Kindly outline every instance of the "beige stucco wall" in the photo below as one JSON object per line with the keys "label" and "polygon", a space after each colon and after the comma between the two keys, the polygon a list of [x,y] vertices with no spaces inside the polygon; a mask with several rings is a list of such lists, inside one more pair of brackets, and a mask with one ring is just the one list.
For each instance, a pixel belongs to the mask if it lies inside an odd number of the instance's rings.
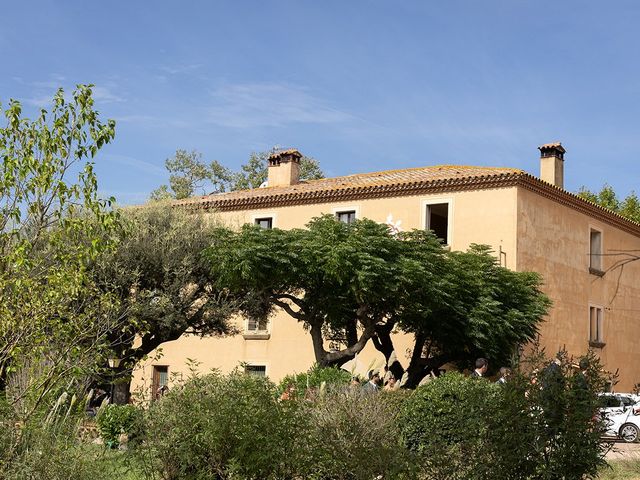
{"label": "beige stucco wall", "polygon": [[543,275],[545,283],[544,290],[553,301],[554,305],[548,319],[541,328],[541,343],[550,355],[564,347],[573,355],[584,354],[589,347],[589,305],[604,307],[604,347],[595,349],[607,368],[612,371],[619,369],[621,382],[614,387],[618,391],[630,391],[634,384],[640,381],[640,284],[640,262],[629,263],[622,271],[618,269],[608,272],[602,277],[589,273],[590,229],[602,231],[603,247],[603,270],[607,271],[621,256],[605,256],[623,250],[631,251],[640,249],[640,238],[624,232],[606,223],[598,221],[569,207],[525,189],[520,189],[518,195],[518,206],[517,269],[537,271]]}
{"label": "beige stucco wall", "polygon": [[[273,217],[273,227],[286,229],[302,227],[313,217],[342,210],[356,210],[358,218],[366,218],[386,223],[390,214],[394,223],[399,221],[401,230],[424,228],[426,203],[450,202],[450,247],[455,250],[467,249],[471,243],[489,244],[496,252],[501,248],[508,267],[515,268],[516,244],[517,190],[512,187],[501,189],[455,192],[432,195],[422,195],[274,208],[261,210],[213,213],[230,226],[237,227],[245,223],[252,223],[256,218]],[[150,355],[151,360],[142,363],[136,372],[132,386],[134,390],[149,392],[154,365],[168,365],[170,375],[187,374],[187,358],[199,362],[199,371],[206,371],[216,368],[224,372],[230,371],[242,362],[266,366],[267,375],[276,382],[288,374],[307,370],[314,362],[311,339],[299,323],[283,312],[279,312],[271,320],[269,328],[270,336],[268,340],[245,339],[242,335],[224,338],[200,338],[188,336],[163,344],[160,359]],[[345,368],[363,374],[371,367],[379,368],[385,363],[382,357],[370,342],[354,362],[347,364]],[[398,334],[395,338],[396,353],[402,364],[407,365],[407,350],[411,345],[411,338]],[[239,319],[239,326],[244,329],[244,323]]]}

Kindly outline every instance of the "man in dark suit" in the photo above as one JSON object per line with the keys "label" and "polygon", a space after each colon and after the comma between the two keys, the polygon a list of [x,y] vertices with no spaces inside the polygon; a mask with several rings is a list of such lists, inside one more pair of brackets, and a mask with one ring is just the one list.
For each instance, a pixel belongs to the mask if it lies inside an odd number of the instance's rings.
{"label": "man in dark suit", "polygon": [[475,366],[475,370],[471,373],[471,377],[476,378],[480,378],[484,377],[488,369],[488,360],[485,358],[481,358],[476,359]]}

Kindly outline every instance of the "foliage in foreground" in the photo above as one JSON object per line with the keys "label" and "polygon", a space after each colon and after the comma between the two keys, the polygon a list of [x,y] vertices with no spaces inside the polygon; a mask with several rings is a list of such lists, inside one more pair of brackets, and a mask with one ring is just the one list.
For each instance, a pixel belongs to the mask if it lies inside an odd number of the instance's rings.
{"label": "foliage in foreground", "polygon": [[299,397],[303,397],[308,396],[306,392],[310,389],[317,391],[322,388],[329,389],[339,388],[347,386],[352,376],[345,370],[333,367],[327,367],[325,368],[315,365],[306,372],[296,374],[288,375],[282,379],[278,386],[277,390],[280,394],[286,390],[289,386],[293,386],[295,394]]}
{"label": "foliage in foreground", "polygon": [[97,424],[100,435],[107,446],[112,448],[119,446],[121,436],[126,434],[128,443],[136,442],[141,433],[142,425],[142,411],[137,407],[133,405],[120,405],[108,404],[101,408],[97,417]]}
{"label": "foliage in foreground", "polygon": [[24,117],[20,103],[12,99],[2,111],[5,121],[0,130],[0,389],[11,428],[6,432],[9,445],[1,452],[0,477],[20,462],[34,464],[40,461],[37,452],[58,447],[48,440],[51,430],[39,430],[38,424],[51,424],[63,398],[74,399],[89,375],[98,369],[108,349],[108,333],[122,326],[113,313],[118,303],[111,294],[100,291],[87,273],[87,265],[111,246],[111,237],[120,229],[119,214],[111,208],[112,199],[104,200],[99,197],[93,159],[103,146],[111,142],[115,135],[115,121],[103,121],[94,107],[91,86],[79,85],[68,99],[60,88],[48,110],[42,109],[34,120]]}
{"label": "foliage in foreground", "polygon": [[561,355],[560,361],[540,365],[540,369],[529,374],[520,371],[511,376],[505,385],[494,384],[453,373],[441,377],[416,390],[404,405],[401,420],[404,442],[411,451],[416,452],[428,478],[465,479],[573,479],[594,478],[603,465],[607,446],[600,440],[603,432],[602,422],[596,414],[598,406],[595,392],[602,389],[604,382],[597,359],[589,356],[590,367],[584,372],[575,372],[566,356]]}
{"label": "foliage in foreground", "polygon": [[384,397],[367,396],[360,390],[345,389],[314,398],[279,401],[275,385],[265,379],[238,373],[223,376],[215,374],[192,379],[181,388],[175,388],[149,408],[145,448],[150,450],[164,479],[279,479],[283,478],[336,479],[359,479],[366,480],[390,473],[399,473],[408,469],[407,452],[400,448],[393,403],[380,400]]}
{"label": "foliage in foreground", "polygon": [[[38,478],[67,479],[94,478],[97,465],[149,479],[240,480],[271,479],[352,480],[390,479],[453,480],[543,480],[596,478],[603,470],[606,445],[599,440],[602,426],[594,414],[598,406],[594,392],[602,387],[604,378],[596,359],[588,356],[589,366],[580,372],[572,369],[570,360],[562,354],[557,362],[530,364],[510,377],[505,386],[455,373],[446,374],[413,391],[367,393],[361,386],[332,386],[309,396],[294,395],[290,400],[280,400],[276,386],[266,379],[238,372],[194,377],[173,389],[147,409],[140,442],[129,444],[129,452],[119,457],[108,450],[99,455],[94,446],[80,444],[75,418],[60,410],[53,422],[15,428],[7,415],[1,416],[0,446],[7,444],[4,437],[20,434],[28,438],[7,469],[8,478]],[[123,419],[143,415],[135,406],[106,408],[102,418],[111,417],[112,432],[125,430]],[[316,368],[309,374],[328,379],[336,375],[334,371],[323,372]]]}

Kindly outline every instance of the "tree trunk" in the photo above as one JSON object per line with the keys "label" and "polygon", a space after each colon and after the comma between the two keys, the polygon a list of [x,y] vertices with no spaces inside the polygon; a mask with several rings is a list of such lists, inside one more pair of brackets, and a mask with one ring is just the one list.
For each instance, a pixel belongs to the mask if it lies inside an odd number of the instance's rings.
{"label": "tree trunk", "polygon": [[387,366],[398,382],[401,380],[405,372],[405,370],[394,353],[395,352],[393,341],[391,337],[391,332],[395,326],[395,322],[391,321],[382,325],[376,325],[375,330],[375,334],[372,339],[375,348],[383,354],[385,358]]}
{"label": "tree trunk", "polygon": [[311,324],[310,330],[317,364],[323,367],[340,367],[355,357],[366,345],[368,341],[373,335],[375,330],[374,325],[367,326],[355,343],[348,346],[343,350],[328,352],[324,349],[324,340],[322,336],[322,324],[319,322]]}
{"label": "tree trunk", "polygon": [[123,405],[128,404],[131,394],[130,390],[133,366],[121,365],[119,367],[113,369],[111,377],[111,382],[110,396],[112,404]]}

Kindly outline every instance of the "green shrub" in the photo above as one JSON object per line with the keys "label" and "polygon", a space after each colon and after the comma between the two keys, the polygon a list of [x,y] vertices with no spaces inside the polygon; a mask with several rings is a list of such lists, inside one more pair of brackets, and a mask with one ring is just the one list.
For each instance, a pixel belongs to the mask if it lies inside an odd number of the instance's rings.
{"label": "green shrub", "polygon": [[165,479],[271,479],[289,478],[297,462],[295,445],[297,434],[304,435],[304,429],[297,424],[300,419],[297,402],[279,402],[276,397],[275,386],[266,379],[235,372],[228,375],[212,374],[191,379],[181,388],[175,388],[160,400],[152,404],[147,414],[147,435],[145,443]]}
{"label": "green shrub", "polygon": [[314,403],[303,402],[302,411],[307,422],[304,431],[298,432],[298,447],[303,450],[299,456],[298,477],[312,479],[330,479],[369,480],[377,478],[410,478],[413,472],[412,455],[401,445],[397,417],[397,407],[405,396],[402,392],[381,392],[375,395],[364,393],[360,387],[327,394]]}
{"label": "green shrub", "polygon": [[288,375],[278,384],[278,394],[282,394],[289,385],[294,385],[298,397],[304,397],[308,389],[312,389],[319,390],[323,385],[330,390],[339,387],[347,386],[352,378],[350,373],[342,369],[334,367],[321,367],[316,364],[309,371],[297,374]]}
{"label": "green shrub", "polygon": [[604,462],[603,458],[607,448],[605,443],[601,441],[602,423],[596,419],[597,405],[595,391],[599,391],[603,383],[602,371],[596,360],[586,375],[573,370],[569,359],[563,358],[559,366],[542,366],[534,376],[516,371],[505,385],[496,385],[482,379],[474,379],[455,373],[443,376],[418,389],[404,404],[400,418],[403,440],[407,448],[419,456],[423,476],[430,479],[480,479],[509,480],[520,479],[553,480],[557,479],[576,480],[595,477]]}
{"label": "green shrub", "polygon": [[402,438],[407,448],[419,456],[421,465],[429,478],[468,479],[487,479],[485,464],[492,461],[487,456],[487,418],[494,414],[496,396],[500,393],[497,386],[486,381],[473,379],[457,373],[450,373],[434,380],[419,388],[405,401],[399,421],[402,428]]}
{"label": "green shrub", "polygon": [[113,448],[119,446],[121,434],[125,434],[131,444],[135,444],[142,432],[142,411],[137,407],[133,405],[119,405],[109,404],[100,409],[97,418],[97,422],[98,430],[103,440],[108,447]]}
{"label": "green shrub", "polygon": [[80,420],[75,418],[63,418],[47,425],[39,421],[28,425],[12,426],[14,440],[18,440],[12,446],[9,459],[5,456],[9,453],[6,449],[3,453],[5,462],[0,461],[0,478],[8,480],[42,479],[55,480],[84,480],[92,478],[104,478],[104,471],[100,463],[101,457],[99,453],[88,448],[78,440],[78,427]]}

